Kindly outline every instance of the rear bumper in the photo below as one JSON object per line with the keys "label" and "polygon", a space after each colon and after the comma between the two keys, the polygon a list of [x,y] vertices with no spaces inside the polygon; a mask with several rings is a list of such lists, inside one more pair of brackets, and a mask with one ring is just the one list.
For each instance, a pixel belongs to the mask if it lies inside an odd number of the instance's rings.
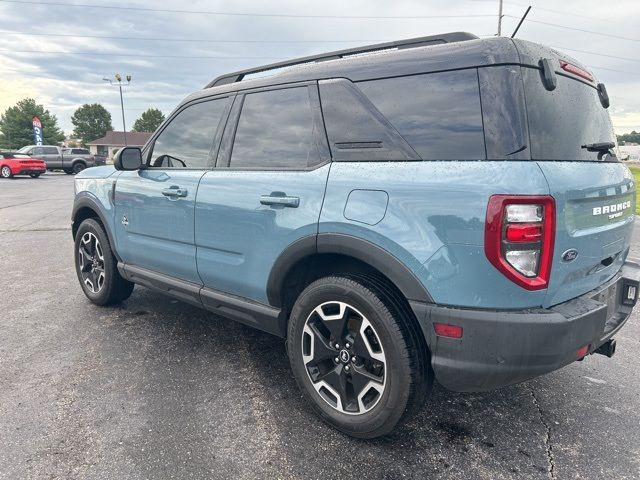
{"label": "rear bumper", "polygon": [[46,172],[46,168],[24,168],[13,174],[16,175],[27,175],[35,173],[37,173],[41,174]]}
{"label": "rear bumper", "polygon": [[[520,382],[555,370],[577,360],[577,350],[589,344],[588,352],[592,353],[615,334],[629,318],[633,306],[621,303],[626,284],[636,286],[636,297],[640,278],[640,265],[627,261],[616,276],[595,290],[549,309],[534,309],[518,311],[506,311],[462,309],[433,305],[412,303],[412,307],[420,322],[430,347],[432,364],[436,378],[446,388],[459,392],[485,391]],[[434,322],[458,325],[463,328],[463,338],[457,339],[436,336],[433,327]]]}

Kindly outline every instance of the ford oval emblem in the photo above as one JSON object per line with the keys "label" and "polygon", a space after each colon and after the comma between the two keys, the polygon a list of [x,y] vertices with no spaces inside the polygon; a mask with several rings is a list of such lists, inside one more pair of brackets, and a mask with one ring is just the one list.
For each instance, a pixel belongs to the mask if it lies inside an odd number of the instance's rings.
{"label": "ford oval emblem", "polygon": [[570,262],[575,260],[578,256],[578,251],[575,249],[567,249],[562,255],[562,260],[565,262]]}

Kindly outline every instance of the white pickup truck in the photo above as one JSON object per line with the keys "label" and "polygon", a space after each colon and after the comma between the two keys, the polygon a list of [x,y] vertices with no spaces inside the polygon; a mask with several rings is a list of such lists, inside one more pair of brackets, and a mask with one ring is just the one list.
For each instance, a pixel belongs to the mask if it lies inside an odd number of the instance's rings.
{"label": "white pickup truck", "polygon": [[60,169],[64,170],[66,174],[73,174],[78,173],[86,168],[102,164],[92,155],[86,149],[71,149],[50,145],[29,145],[20,149],[19,152],[27,154],[33,157],[41,159],[46,162],[48,170]]}

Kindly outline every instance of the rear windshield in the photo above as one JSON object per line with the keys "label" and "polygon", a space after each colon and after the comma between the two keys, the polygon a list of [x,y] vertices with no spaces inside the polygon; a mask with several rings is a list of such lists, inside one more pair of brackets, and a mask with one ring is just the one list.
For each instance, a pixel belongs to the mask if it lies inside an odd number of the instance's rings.
{"label": "rear windshield", "polygon": [[[598,161],[599,152],[589,152],[583,145],[605,142],[617,142],[608,112],[601,104],[596,88],[579,81],[557,74],[557,87],[551,91],[546,90],[537,69],[523,68],[522,72],[524,80],[531,147],[531,157],[535,160],[559,160]],[[605,155],[604,160],[616,160]]]}

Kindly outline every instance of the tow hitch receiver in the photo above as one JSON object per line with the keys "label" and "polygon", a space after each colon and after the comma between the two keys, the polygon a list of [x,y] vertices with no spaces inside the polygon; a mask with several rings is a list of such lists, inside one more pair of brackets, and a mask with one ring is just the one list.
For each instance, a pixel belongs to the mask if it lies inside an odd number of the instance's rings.
{"label": "tow hitch receiver", "polygon": [[610,358],[615,354],[616,348],[616,340],[614,339],[610,339],[599,347],[595,352],[595,353],[599,354],[604,355]]}

